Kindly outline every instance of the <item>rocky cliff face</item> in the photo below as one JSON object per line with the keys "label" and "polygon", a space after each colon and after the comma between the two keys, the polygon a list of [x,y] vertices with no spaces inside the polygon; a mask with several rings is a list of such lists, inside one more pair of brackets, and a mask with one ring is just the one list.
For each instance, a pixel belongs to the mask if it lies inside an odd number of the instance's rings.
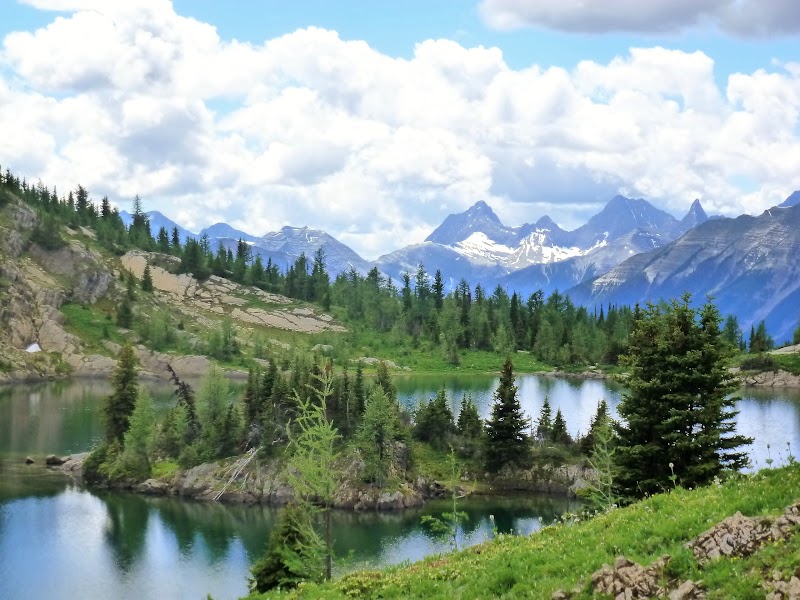
{"label": "rocky cliff face", "polygon": [[[69,300],[92,304],[109,292],[115,279],[98,254],[88,249],[76,239],[84,233],[72,232],[65,246],[55,251],[49,251],[29,242],[31,234],[39,223],[39,218],[33,210],[21,203],[14,203],[4,209],[0,223],[0,357],[0,381],[33,380],[52,377],[69,372],[71,368],[65,357],[81,354],[82,341],[63,330],[64,317],[58,310],[64,302]],[[26,352],[32,344],[38,344],[41,352]]]}

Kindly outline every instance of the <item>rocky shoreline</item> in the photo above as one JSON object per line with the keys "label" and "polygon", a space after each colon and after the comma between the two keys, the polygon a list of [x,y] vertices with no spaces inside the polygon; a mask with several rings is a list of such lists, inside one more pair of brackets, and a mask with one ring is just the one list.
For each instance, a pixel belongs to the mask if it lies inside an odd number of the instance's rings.
{"label": "rocky shoreline", "polygon": [[[113,484],[113,488],[151,496],[170,496],[199,501],[214,501],[231,504],[283,506],[292,501],[294,493],[281,476],[281,468],[277,462],[261,463],[254,461],[241,470],[236,469],[243,457],[236,457],[181,470],[170,476],[136,483],[124,482]],[[346,478],[337,491],[334,502],[334,508],[355,511],[398,511],[422,506],[426,501],[442,498],[451,493],[443,483],[429,478],[419,477],[412,481],[403,482],[397,489],[387,490],[363,483],[352,478]],[[586,469],[574,465],[540,467],[522,472],[506,473],[483,482],[479,494],[491,495],[526,491],[564,496],[575,498],[592,474]],[[81,453],[62,458],[50,456],[45,464],[60,470],[78,482],[83,482],[83,464],[90,453]],[[467,485],[457,487],[457,493],[462,496],[471,494]]]}

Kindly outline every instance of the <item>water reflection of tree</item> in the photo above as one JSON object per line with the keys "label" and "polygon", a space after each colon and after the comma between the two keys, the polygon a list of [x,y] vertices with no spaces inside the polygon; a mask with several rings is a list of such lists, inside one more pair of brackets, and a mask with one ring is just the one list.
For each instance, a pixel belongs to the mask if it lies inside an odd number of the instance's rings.
{"label": "water reflection of tree", "polygon": [[234,539],[240,539],[249,557],[253,559],[261,554],[269,534],[276,521],[277,515],[276,509],[259,506],[252,507],[230,506],[175,499],[158,499],[151,502],[165,526],[174,533],[179,550],[184,555],[192,551],[196,542],[201,542],[206,549],[211,562],[218,562],[227,556]]}
{"label": "water reflection of tree", "polygon": [[99,496],[105,503],[108,519],[108,524],[105,531],[105,538],[118,567],[124,573],[129,573],[142,554],[146,541],[149,511],[148,503],[144,498],[131,494],[108,493]]}

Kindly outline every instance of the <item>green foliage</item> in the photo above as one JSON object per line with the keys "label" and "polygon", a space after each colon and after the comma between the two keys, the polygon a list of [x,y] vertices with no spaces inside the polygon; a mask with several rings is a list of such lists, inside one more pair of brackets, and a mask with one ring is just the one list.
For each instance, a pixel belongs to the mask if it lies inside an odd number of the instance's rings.
{"label": "green foliage", "polygon": [[152,397],[146,389],[142,388],[138,392],[134,409],[131,415],[128,429],[124,436],[124,448],[121,458],[122,463],[121,467],[130,478],[138,480],[147,479],[151,474],[150,456],[153,449],[155,438],[155,409]]}
{"label": "green foliage", "polygon": [[152,275],[149,263],[145,265],[145,267],[141,281],[141,289],[145,292],[152,293],[154,289]]}
{"label": "green foliage", "polygon": [[303,505],[293,504],[285,507],[281,510],[277,525],[272,532],[265,552],[251,568],[252,578],[249,579],[250,592],[263,593],[275,589],[286,590],[296,588],[301,582],[321,580],[323,574],[320,568],[323,548],[323,543],[314,528],[310,512]]}
{"label": "green foliage", "polygon": [[779,367],[781,369],[796,375],[800,375],[800,353],[794,353],[790,354],[786,354],[772,355]]}
{"label": "green foliage", "polygon": [[54,216],[46,214],[42,216],[39,223],[32,232],[30,240],[46,250],[52,251],[57,250],[66,246],[66,242],[62,237],[58,220]]}
{"label": "green foliage", "polygon": [[330,535],[330,511],[333,505],[335,493],[342,475],[337,465],[340,454],[338,444],[340,436],[327,414],[327,402],[333,393],[332,380],[328,374],[318,378],[320,386],[314,389],[313,399],[303,400],[295,390],[295,400],[299,408],[294,430],[290,433],[289,456],[286,475],[289,484],[307,512],[319,506],[323,514],[325,533],[325,558],[324,573],[326,579],[330,579],[332,563],[332,541]]}
{"label": "green foliage", "polygon": [[105,426],[105,438],[108,443],[118,442],[122,443],[129,426],[130,419],[135,407],[138,393],[137,372],[137,360],[130,345],[126,345],[120,350],[115,371],[112,377],[112,394],[107,397],[103,406],[103,418]]}
{"label": "green foliage", "polygon": [[793,339],[792,343],[796,345],[800,343],[800,322],[795,330],[794,329],[793,335]]}
{"label": "green foliage", "polygon": [[239,450],[243,435],[241,416],[233,402],[229,383],[220,369],[212,368],[202,379],[197,399],[197,412],[201,430],[199,439],[197,443],[197,453],[202,460],[208,461],[235,455]]}
{"label": "green foliage", "polygon": [[237,339],[234,325],[230,319],[223,319],[216,328],[211,331],[206,341],[205,353],[209,356],[223,362],[231,362],[233,359],[241,354],[241,347]]}
{"label": "green foliage", "polygon": [[567,430],[567,425],[560,408],[559,408],[553,421],[552,428],[550,432],[550,441],[551,441],[557,444],[565,445],[569,445],[573,443],[573,441]]}
{"label": "green foliage", "polygon": [[484,421],[480,418],[477,407],[471,397],[464,394],[462,399],[457,423],[458,441],[458,445],[457,450],[460,455],[466,457],[474,457],[479,452],[483,445],[485,434]]}
{"label": "green foliage", "polygon": [[540,441],[550,440],[552,437],[553,422],[552,421],[552,409],[548,398],[545,397],[537,422],[536,433],[536,438]]}
{"label": "green foliage", "polygon": [[763,353],[752,356],[748,356],[742,359],[740,363],[740,368],[744,371],[753,371],[757,372],[776,371],[780,368],[773,355]]}
{"label": "green foliage", "polygon": [[441,513],[441,517],[435,517],[431,515],[424,515],[421,519],[422,524],[426,526],[434,536],[448,540],[453,551],[458,551],[458,532],[460,524],[469,519],[465,512],[458,510],[459,491],[458,486],[461,480],[462,471],[458,462],[455,452],[452,447],[448,459],[450,470],[449,484],[451,489],[452,510]]}
{"label": "green foliage", "polygon": [[668,576],[678,581],[702,579],[708,588],[710,598],[763,598],[765,593],[759,582],[775,568],[787,574],[795,571],[800,550],[800,536],[795,535],[783,544],[768,545],[747,559],[721,558],[700,569],[684,544],[715,524],[739,511],[747,516],[781,515],[787,505],[796,502],[800,481],[800,466],[795,465],[747,476],[735,476],[723,482],[692,491],[680,488],[586,520],[578,519],[545,528],[529,536],[501,536],[490,542],[446,556],[434,556],[410,565],[379,571],[360,571],[348,574],[335,582],[303,586],[289,595],[273,594],[272,598],[292,597],[296,600],[358,598],[392,600],[470,598],[550,598],[556,590],[571,590],[582,587],[575,599],[588,600],[590,595],[586,586],[592,574],[621,554],[645,566],[666,553],[671,556]]}
{"label": "green foliage", "polygon": [[608,424],[609,414],[609,410],[608,405],[605,399],[601,399],[598,404],[596,412],[591,421],[589,430],[585,436],[580,440],[580,448],[582,453],[589,456],[593,451],[596,441],[597,431],[598,427],[604,427]]}
{"label": "green foliage", "polygon": [[401,437],[401,427],[396,403],[388,398],[384,390],[379,386],[374,386],[366,403],[365,410],[355,436],[355,443],[360,452],[365,464],[364,477],[367,482],[376,483],[379,487],[383,487],[387,481],[391,472],[394,459],[395,442]]}
{"label": "green foliage", "polygon": [[436,449],[443,450],[451,446],[451,439],[455,431],[454,417],[446,395],[446,389],[441,389],[436,396],[427,403],[420,405],[415,412],[414,417],[415,422],[413,433],[416,439],[430,443]]}
{"label": "green foliage", "polygon": [[116,313],[116,322],[117,326],[127,329],[132,329],[134,317],[133,312],[133,308],[131,302],[127,296],[119,304]]}
{"label": "green foliage", "polygon": [[114,309],[108,302],[91,305],[85,305],[70,303],[65,304],[60,307],[60,311],[65,317],[65,327],[67,331],[79,337],[90,347],[95,351],[108,352],[102,343],[107,340],[120,344],[125,343],[125,338],[118,332],[113,320]]}
{"label": "green foliage", "polygon": [[529,439],[525,432],[529,425],[528,419],[524,415],[517,393],[518,389],[514,382],[513,365],[508,357],[503,367],[498,388],[495,392],[491,417],[487,425],[485,454],[487,470],[496,473],[506,466],[526,467],[529,463],[530,452]]}
{"label": "green foliage", "polygon": [[618,468],[615,461],[614,437],[611,419],[607,414],[603,414],[598,411],[598,415],[592,423],[592,439],[593,443],[589,460],[589,466],[595,473],[597,479],[588,481],[586,491],[581,494],[587,501],[591,509],[598,510],[609,510],[618,504],[620,499],[615,492],[615,482]]}
{"label": "green foliage", "polygon": [[774,339],[766,332],[765,322],[762,320],[757,327],[751,326],[751,330],[748,347],[750,353],[762,353],[774,348]]}
{"label": "green foliage", "polygon": [[715,307],[708,301],[700,310],[690,307],[690,297],[687,293],[682,300],[658,306],[650,304],[636,322],[629,342],[630,352],[626,359],[631,371],[618,411],[625,422],[617,427],[619,438],[617,458],[620,467],[619,490],[622,495],[632,497],[655,493],[670,485],[671,477],[675,474],[682,485],[692,487],[706,483],[726,470],[738,470],[746,464],[746,454],[736,449],[752,441],[735,434],[735,399],[730,395],[738,386],[727,370],[734,349],[722,338],[719,326],[721,318]]}

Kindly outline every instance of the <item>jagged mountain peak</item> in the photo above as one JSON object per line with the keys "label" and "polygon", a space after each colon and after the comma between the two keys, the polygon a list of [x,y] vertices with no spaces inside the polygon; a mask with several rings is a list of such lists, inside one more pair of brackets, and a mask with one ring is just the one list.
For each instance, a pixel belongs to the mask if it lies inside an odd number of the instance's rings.
{"label": "jagged mountain peak", "polygon": [[795,206],[800,204],[800,190],[794,192],[781,204],[778,206],[783,208]]}
{"label": "jagged mountain peak", "polygon": [[548,216],[546,215],[539,218],[533,226],[537,229],[545,229],[553,231],[560,230],[562,229]]}
{"label": "jagged mountain peak", "polygon": [[687,213],[680,222],[678,232],[680,235],[709,220],[709,218],[702,206],[699,199],[695,199]]}
{"label": "jagged mountain peak", "polygon": [[483,233],[492,241],[502,244],[512,244],[515,236],[513,229],[504,226],[500,220],[488,204],[482,200],[477,202],[464,212],[452,214],[445,218],[441,225],[432,232],[425,241],[451,246],[468,239],[472,235],[476,233]]}

